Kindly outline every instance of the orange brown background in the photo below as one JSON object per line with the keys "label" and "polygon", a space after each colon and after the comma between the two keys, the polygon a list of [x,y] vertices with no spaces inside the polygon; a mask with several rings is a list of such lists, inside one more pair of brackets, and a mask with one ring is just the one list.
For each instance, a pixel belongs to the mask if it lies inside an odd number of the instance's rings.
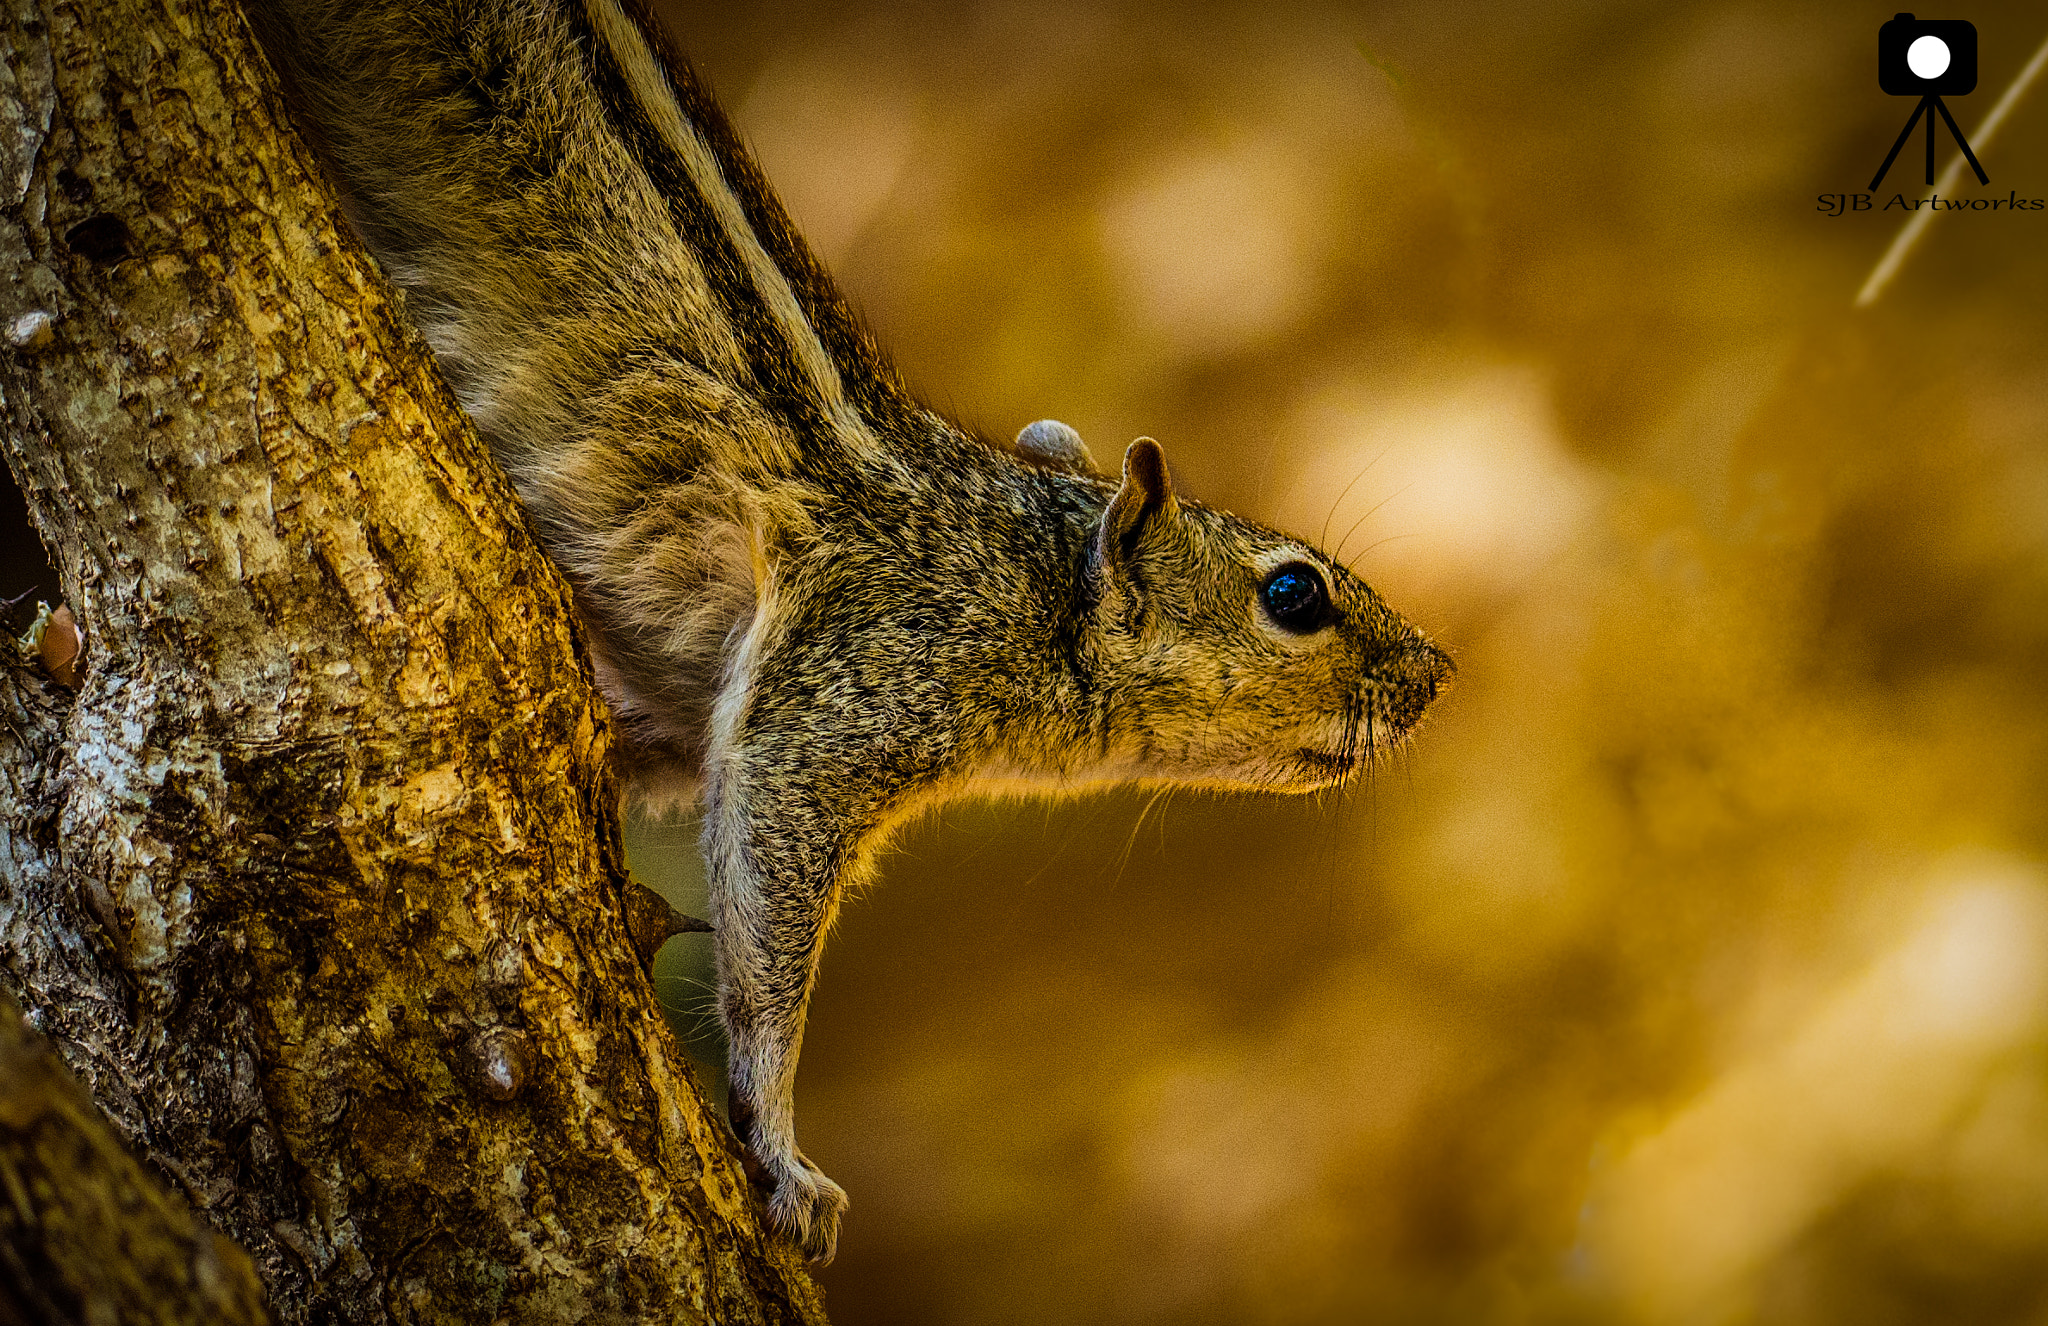
{"label": "orange brown background", "polygon": [[[927,398],[998,437],[1044,415],[1075,424],[1106,462],[1141,432],[1161,438],[1185,492],[1328,542],[1457,655],[1460,680],[1409,750],[1353,796],[1315,800],[1112,795],[1058,805],[957,806],[909,832],[829,947],[798,1086],[806,1148],[854,1197],[838,1261],[824,1276],[837,1323],[2048,1323],[2048,212],[1944,216],[1873,309],[1850,301],[1901,224],[1898,210],[1826,217],[1816,195],[1863,189],[1912,107],[1875,86],[1876,6],[1748,3],[1162,7],[989,0],[970,6],[677,7],[672,23],[831,267]],[[1983,3],[1961,13],[1980,28],[1981,85],[1951,107],[1970,132],[2048,33],[2038,6]],[[1994,195],[2048,196],[2048,94],[2037,90],[1983,154]],[[690,825],[640,825],[635,865],[688,897]],[[685,937],[663,959],[664,997],[701,1026],[706,941]],[[1917,138],[1877,198],[1920,193]]]}

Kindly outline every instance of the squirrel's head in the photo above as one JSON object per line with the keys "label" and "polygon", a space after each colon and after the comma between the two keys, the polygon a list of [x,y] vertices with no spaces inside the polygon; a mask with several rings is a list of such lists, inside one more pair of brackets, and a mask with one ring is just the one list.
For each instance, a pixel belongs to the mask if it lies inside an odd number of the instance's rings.
{"label": "squirrel's head", "polygon": [[1302,792],[1342,782],[1405,737],[1453,671],[1451,660],[1345,568],[1304,542],[1175,496],[1158,442],[1142,437],[1125,454],[1122,479],[1096,530],[1091,562],[1093,610],[1087,628],[1101,683],[1115,693],[1119,727],[1135,746],[1127,756],[1167,779]]}

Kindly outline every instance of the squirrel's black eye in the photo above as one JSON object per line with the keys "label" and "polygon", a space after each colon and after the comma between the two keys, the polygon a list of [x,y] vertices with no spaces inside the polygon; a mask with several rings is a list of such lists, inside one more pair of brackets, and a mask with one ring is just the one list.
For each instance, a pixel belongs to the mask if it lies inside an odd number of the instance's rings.
{"label": "squirrel's black eye", "polygon": [[1269,575],[1261,590],[1261,602],[1269,618],[1281,628],[1295,634],[1309,634],[1321,629],[1329,620],[1329,596],[1322,576],[1313,566],[1297,562],[1283,565]]}

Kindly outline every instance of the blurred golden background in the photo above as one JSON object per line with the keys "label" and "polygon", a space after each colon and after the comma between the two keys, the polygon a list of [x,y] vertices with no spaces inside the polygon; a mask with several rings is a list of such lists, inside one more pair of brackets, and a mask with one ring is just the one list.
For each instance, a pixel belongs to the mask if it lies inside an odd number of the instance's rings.
{"label": "blurred golden background", "polygon": [[[1748,3],[1169,7],[986,0],[971,6],[760,5],[670,17],[807,233],[920,391],[996,437],[1044,415],[1074,423],[1106,461],[1141,432],[1161,438],[1188,493],[1327,542],[1458,656],[1460,680],[1407,754],[1343,800],[1108,796],[1055,807],[956,806],[908,835],[829,947],[798,1086],[803,1142],[854,1199],[828,1292],[837,1323],[2048,1323],[2048,211],[1943,215],[1873,309],[1850,304],[1922,186],[1916,137],[1867,212],[1826,216],[1817,195],[1862,190],[1913,106],[1875,86],[1876,5]],[[1981,3],[1979,90],[1950,104],[1970,133],[2048,33],[2039,5]],[[2048,197],[2048,95],[2036,92],[1982,154],[1994,196]],[[638,825],[635,864],[689,897],[693,825]],[[663,996],[701,1027],[709,944],[689,936],[664,955]]]}
{"label": "blurred golden background", "polygon": [[[811,2],[668,15],[815,245],[926,397],[997,437],[1045,415],[1074,423],[1106,462],[1141,432],[1161,438],[1187,493],[1326,542],[1457,655],[1460,679],[1405,755],[1344,799],[1109,795],[1052,807],[958,805],[908,834],[829,946],[798,1085],[803,1143],[854,1200],[827,1288],[839,1326],[1012,1323],[2048,1324],[2048,211],[1942,214],[1873,308],[1850,305],[1922,188],[1917,137],[1865,212],[1827,216],[1818,195],[1863,190],[1913,106],[1876,88],[1875,34],[1894,8],[1840,3],[1176,6],[1011,0],[885,7]],[[1951,108],[1971,134],[2048,33],[2039,5],[1985,2],[1958,13],[1979,26],[1982,79]],[[2037,88],[1980,154],[1993,182],[1961,196],[2048,198],[2048,89]],[[686,935],[663,953],[659,987],[712,1066],[708,941]],[[701,911],[692,823],[635,823],[635,869]],[[51,590],[11,487],[0,494],[6,594]]]}

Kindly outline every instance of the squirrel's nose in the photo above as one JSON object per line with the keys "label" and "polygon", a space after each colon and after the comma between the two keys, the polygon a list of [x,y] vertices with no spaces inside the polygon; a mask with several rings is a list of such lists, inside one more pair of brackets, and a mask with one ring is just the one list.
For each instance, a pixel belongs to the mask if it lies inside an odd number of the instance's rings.
{"label": "squirrel's nose", "polygon": [[1455,665],[1450,656],[1417,632],[1413,632],[1374,670],[1382,682],[1399,696],[1396,706],[1402,715],[1404,728],[1419,718],[1422,712],[1451,681],[1455,673]]}
{"label": "squirrel's nose", "polygon": [[1410,652],[1414,661],[1410,665],[1417,675],[1417,683],[1426,688],[1432,699],[1437,691],[1449,685],[1456,672],[1455,664],[1449,655],[1418,633],[1413,638]]}

